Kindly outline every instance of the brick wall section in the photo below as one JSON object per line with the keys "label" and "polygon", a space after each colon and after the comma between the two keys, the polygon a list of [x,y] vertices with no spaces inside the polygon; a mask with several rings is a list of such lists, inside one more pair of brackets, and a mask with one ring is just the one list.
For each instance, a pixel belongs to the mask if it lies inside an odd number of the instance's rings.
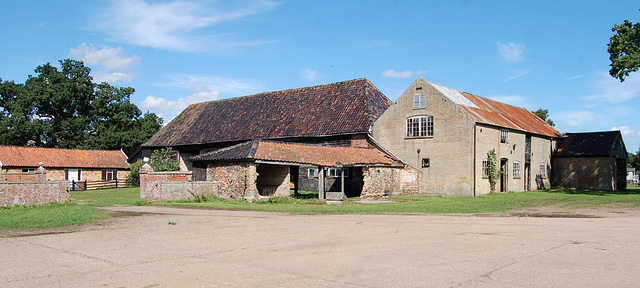
{"label": "brick wall section", "polygon": [[[0,206],[29,205],[40,205],[48,203],[59,203],[70,202],[70,195],[67,189],[67,181],[46,181],[46,171],[41,167],[34,173],[0,173],[0,177],[4,181],[0,181]],[[7,181],[3,179],[7,176],[18,176],[15,174],[23,174],[33,179],[33,181]]]}
{"label": "brick wall section", "polygon": [[140,197],[148,201],[153,202],[174,201],[184,199],[193,199],[197,196],[206,195],[217,195],[217,183],[204,181],[196,182],[192,181],[192,172],[188,171],[170,172],[153,172],[153,169],[146,163],[140,171]]}
{"label": "brick wall section", "polygon": [[408,167],[398,168],[400,167],[363,167],[363,172],[364,184],[361,196],[363,198],[374,198],[413,194],[417,194],[420,192],[419,187],[419,174]]}
{"label": "brick wall section", "polygon": [[207,172],[207,181],[193,181],[192,171],[164,172],[153,172],[153,169],[146,163],[140,171],[140,197],[152,202],[163,201],[171,201],[183,199],[194,199],[194,195],[213,195],[224,198],[242,200],[255,201],[261,198],[258,193],[256,182],[257,176],[256,165],[252,163],[217,163],[208,165]]}
{"label": "brick wall section", "polygon": [[258,174],[256,164],[252,163],[210,163],[207,168],[207,181],[217,181],[219,190],[218,192],[221,197],[236,199],[243,199],[252,202],[258,200],[260,197],[258,192],[257,181]]}
{"label": "brick wall section", "polygon": [[554,185],[570,188],[582,188],[604,190],[615,190],[615,176],[616,166],[616,162],[615,158],[603,157],[558,157],[554,159]]}

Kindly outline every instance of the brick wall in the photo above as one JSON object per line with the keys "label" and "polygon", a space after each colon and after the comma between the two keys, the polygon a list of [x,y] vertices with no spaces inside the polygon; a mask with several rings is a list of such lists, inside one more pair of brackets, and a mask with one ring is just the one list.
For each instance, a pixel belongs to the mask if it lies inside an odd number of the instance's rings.
{"label": "brick wall", "polygon": [[361,196],[363,198],[374,198],[413,194],[419,194],[419,173],[408,167],[362,167],[364,184]]}
{"label": "brick wall", "polygon": [[[70,196],[67,187],[67,181],[45,181],[47,172],[41,167],[34,173],[13,172],[7,173],[0,172],[0,201],[0,206],[29,205],[40,205],[48,203],[62,203],[70,201]],[[24,179],[20,181],[10,181],[15,177]],[[24,178],[32,178],[31,181],[25,181]]]}
{"label": "brick wall", "polygon": [[615,190],[616,161],[615,158],[603,157],[558,157],[554,159],[554,185],[569,188],[581,188],[605,190]]}
{"label": "brick wall", "polygon": [[252,202],[260,198],[258,191],[257,182],[258,173],[256,165],[253,163],[213,163],[208,165],[207,170],[207,181],[217,181],[219,190],[218,193],[223,197],[234,199],[244,199]]}
{"label": "brick wall", "polygon": [[172,201],[184,199],[193,199],[197,196],[206,195],[217,195],[217,186],[215,182],[194,182],[192,179],[192,172],[188,171],[172,172],[153,172],[153,170],[147,163],[140,171],[140,197],[148,201],[153,202]]}

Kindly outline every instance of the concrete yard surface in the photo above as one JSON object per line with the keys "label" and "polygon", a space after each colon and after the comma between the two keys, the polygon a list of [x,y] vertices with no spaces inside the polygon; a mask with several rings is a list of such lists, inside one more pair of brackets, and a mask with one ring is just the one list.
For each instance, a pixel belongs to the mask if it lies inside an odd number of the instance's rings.
{"label": "concrete yard surface", "polygon": [[326,215],[322,214],[306,215],[270,212],[221,211],[150,206],[135,207],[113,207],[109,209],[120,216],[65,232],[0,238],[0,287],[637,287],[640,279],[640,213],[599,218],[579,217],[506,217],[499,215],[441,215],[421,214],[399,215]]}

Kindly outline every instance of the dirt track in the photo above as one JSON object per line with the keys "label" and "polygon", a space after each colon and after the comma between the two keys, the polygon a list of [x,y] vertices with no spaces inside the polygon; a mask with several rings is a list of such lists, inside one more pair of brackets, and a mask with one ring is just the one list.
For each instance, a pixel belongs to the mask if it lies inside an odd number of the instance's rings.
{"label": "dirt track", "polygon": [[0,287],[312,287],[634,287],[640,283],[640,213],[636,210],[591,213],[583,211],[571,215],[546,211],[519,211],[520,215],[553,217],[503,217],[499,214],[473,215],[293,215],[284,213],[219,211],[142,206],[109,208],[122,216],[97,224],[87,225],[66,233],[0,238]]}

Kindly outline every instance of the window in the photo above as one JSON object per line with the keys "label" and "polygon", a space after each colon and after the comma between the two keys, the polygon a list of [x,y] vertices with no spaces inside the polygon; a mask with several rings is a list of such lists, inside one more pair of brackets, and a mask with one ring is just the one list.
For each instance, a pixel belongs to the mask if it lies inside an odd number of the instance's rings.
{"label": "window", "polygon": [[422,109],[426,108],[426,95],[424,94],[414,94],[413,110],[414,109]]}
{"label": "window", "polygon": [[501,138],[500,142],[503,143],[508,143],[509,141],[509,131],[507,130],[502,130],[501,133]]}
{"label": "window", "polygon": [[102,181],[108,181],[117,180],[117,170],[103,170],[102,173]]}
{"label": "window", "polygon": [[348,168],[329,168],[328,171],[328,177],[341,177],[342,169],[344,169],[344,177],[348,177],[349,176],[349,172]]}
{"label": "window", "polygon": [[313,178],[318,177],[317,170],[316,168],[309,168],[308,171],[308,178]]}
{"label": "window", "polygon": [[541,165],[540,163],[540,170],[539,174],[541,178],[546,178],[547,176],[546,169],[547,171],[546,166],[546,164],[542,163]]}
{"label": "window", "polygon": [[22,171],[24,173],[34,173],[36,172],[36,168],[23,168]]}
{"label": "window", "polygon": [[433,116],[415,116],[413,117],[407,118],[407,126],[406,137],[433,137],[434,131]]}
{"label": "window", "polygon": [[488,168],[488,164],[489,160],[487,159],[483,159],[482,162],[482,176],[483,178],[487,178],[489,177]]}
{"label": "window", "polygon": [[423,168],[427,168],[430,167],[430,158],[422,158],[422,166]]}
{"label": "window", "polygon": [[519,161],[514,161],[513,166],[513,178],[521,178],[520,173],[521,170],[520,163]]}

